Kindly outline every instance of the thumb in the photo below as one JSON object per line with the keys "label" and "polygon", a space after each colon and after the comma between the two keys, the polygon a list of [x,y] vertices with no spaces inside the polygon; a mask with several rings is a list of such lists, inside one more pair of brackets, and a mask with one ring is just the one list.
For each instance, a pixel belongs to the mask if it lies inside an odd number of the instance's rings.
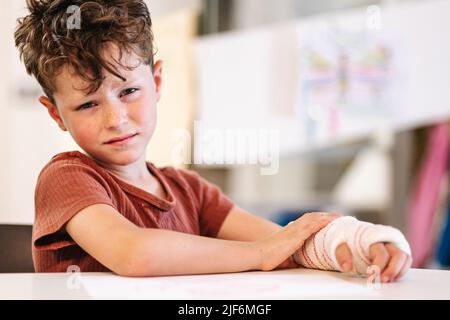
{"label": "thumb", "polygon": [[343,273],[344,272],[350,272],[352,269],[352,254],[347,244],[348,243],[341,243],[337,248],[335,254],[336,254],[336,258]]}

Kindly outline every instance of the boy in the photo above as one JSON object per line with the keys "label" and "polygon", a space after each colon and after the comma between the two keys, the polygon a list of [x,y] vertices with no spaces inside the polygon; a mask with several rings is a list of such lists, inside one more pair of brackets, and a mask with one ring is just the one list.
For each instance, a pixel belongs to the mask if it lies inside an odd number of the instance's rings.
{"label": "boy", "polygon": [[[54,156],[41,172],[37,182],[35,197],[36,214],[33,232],[33,258],[37,272],[65,272],[69,266],[76,265],[83,271],[110,271],[127,276],[149,276],[233,272],[297,267],[301,264],[307,267],[363,273],[368,264],[379,266],[383,281],[393,281],[404,275],[411,265],[409,249],[402,236],[389,229],[374,230],[374,226],[332,214],[310,212],[283,228],[237,207],[216,187],[190,171],[156,167],[145,160],[145,150],[156,126],[156,105],[161,96],[162,61],[153,62],[153,40],[150,15],[143,0],[86,1],[42,0],[27,0],[29,15],[21,19],[15,33],[15,41],[28,72],[37,78],[45,94],[39,100],[62,131],[68,131],[84,152],[66,152]],[[70,28],[68,7],[76,5],[81,15],[80,28]],[[320,248],[315,246],[320,239]]]}

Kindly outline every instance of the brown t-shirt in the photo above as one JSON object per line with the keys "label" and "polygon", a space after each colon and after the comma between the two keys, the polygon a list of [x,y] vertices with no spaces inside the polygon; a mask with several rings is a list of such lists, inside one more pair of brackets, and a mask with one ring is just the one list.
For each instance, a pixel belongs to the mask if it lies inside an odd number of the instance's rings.
{"label": "brown t-shirt", "polygon": [[167,196],[166,199],[159,198],[118,178],[100,166],[92,159],[78,151],[59,153],[45,166],[39,175],[35,192],[35,222],[33,228],[32,247],[33,259],[36,272],[66,272],[69,266],[74,265],[78,266],[82,272],[91,272],[110,271],[87,253],[70,238],[64,227],[67,222],[82,209],[92,204],[106,204],[111,206],[135,225],[144,228],[157,228],[210,237],[215,237],[233,204],[217,187],[203,179],[196,172],[170,167],[158,168],[148,161],[147,168],[161,184]]}

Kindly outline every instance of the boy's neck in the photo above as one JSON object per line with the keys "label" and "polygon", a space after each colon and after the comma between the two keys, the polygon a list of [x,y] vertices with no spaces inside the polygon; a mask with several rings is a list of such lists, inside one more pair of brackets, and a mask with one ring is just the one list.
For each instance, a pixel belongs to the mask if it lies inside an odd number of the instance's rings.
{"label": "boy's neck", "polygon": [[149,171],[145,162],[137,167],[137,163],[128,166],[114,167],[110,167],[104,168],[111,173],[123,180],[130,183],[135,185],[138,184],[143,184],[153,181],[154,177]]}
{"label": "boy's neck", "polygon": [[99,165],[106,170],[120,179],[132,185],[156,196],[162,199],[166,199],[168,195],[167,195],[158,179],[151,173],[147,166],[147,163],[145,159],[145,154],[143,154],[141,158],[135,162],[126,166],[116,166],[108,164],[103,163],[94,159],[89,155],[83,151],[83,153],[95,161]]}
{"label": "boy's neck", "polygon": [[89,157],[95,161],[102,167],[117,177],[131,184],[136,185],[143,184],[154,181],[155,178],[148,169],[144,154],[135,162],[125,166],[115,165],[108,164],[94,159],[86,153],[85,154]]}

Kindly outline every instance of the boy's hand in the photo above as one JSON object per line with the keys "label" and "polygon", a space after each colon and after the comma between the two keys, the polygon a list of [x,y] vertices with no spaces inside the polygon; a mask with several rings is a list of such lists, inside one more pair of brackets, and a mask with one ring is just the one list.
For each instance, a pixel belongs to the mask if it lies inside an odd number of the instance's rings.
{"label": "boy's hand", "polygon": [[[382,282],[391,282],[396,281],[402,277],[409,269],[412,263],[412,258],[394,245],[390,243],[375,243],[370,246],[369,253],[369,258],[373,265],[375,265],[379,267],[381,273],[380,278]],[[343,271],[348,272],[352,270],[352,254],[347,244],[343,243],[336,248],[336,257]]]}
{"label": "boy's hand", "polygon": [[291,258],[295,251],[299,249],[307,239],[330,223],[340,215],[318,212],[314,212],[312,213],[306,213],[299,218],[268,237],[262,240],[254,242],[256,248],[260,254],[260,264],[258,268],[259,270],[268,271],[286,265],[286,268],[290,264],[295,264]]}

